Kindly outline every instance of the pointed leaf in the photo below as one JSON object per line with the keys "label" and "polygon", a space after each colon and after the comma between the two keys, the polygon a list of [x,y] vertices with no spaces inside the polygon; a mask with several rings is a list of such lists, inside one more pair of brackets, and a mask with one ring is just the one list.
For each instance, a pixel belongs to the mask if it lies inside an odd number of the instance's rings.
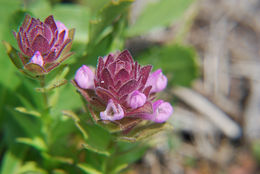
{"label": "pointed leaf", "polygon": [[13,63],[18,69],[22,69],[23,67],[22,61],[21,60],[19,56],[18,55],[18,51],[7,42],[5,41],[3,41],[3,43],[6,49],[8,55]]}
{"label": "pointed leaf", "polygon": [[78,167],[82,170],[87,173],[94,174],[103,174],[101,173],[103,172],[99,171],[90,165],[85,163],[81,164],[77,164]]}
{"label": "pointed leaf", "polygon": [[119,142],[120,141],[133,142],[139,141],[143,139],[147,138],[165,129],[172,129],[172,126],[170,124],[166,123],[161,124],[157,123],[152,123],[152,124],[141,126],[139,126],[133,129],[130,133],[125,136],[118,137]]}

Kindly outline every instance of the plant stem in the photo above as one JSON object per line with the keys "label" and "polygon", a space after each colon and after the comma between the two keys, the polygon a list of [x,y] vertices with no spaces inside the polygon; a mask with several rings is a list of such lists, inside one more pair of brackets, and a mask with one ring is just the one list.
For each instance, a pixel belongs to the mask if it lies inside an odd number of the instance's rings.
{"label": "plant stem", "polygon": [[45,89],[45,77],[43,74],[40,78],[40,85],[43,90],[42,94],[43,98],[44,107],[45,109],[48,108],[48,98],[47,93]]}

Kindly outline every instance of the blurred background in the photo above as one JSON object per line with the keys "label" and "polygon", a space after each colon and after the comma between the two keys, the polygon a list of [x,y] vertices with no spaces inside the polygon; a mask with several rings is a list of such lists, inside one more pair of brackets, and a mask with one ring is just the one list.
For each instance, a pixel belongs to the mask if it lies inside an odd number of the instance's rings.
{"label": "blurred background", "polygon": [[[92,43],[91,26],[99,19],[92,15],[106,0],[95,1],[85,0],[0,0],[0,39],[16,44],[11,32],[18,26],[19,14],[25,11],[42,20],[51,14],[70,28],[76,28],[75,40],[73,44],[74,56],[67,61],[71,68],[68,79],[72,78],[76,69],[83,63],[95,65],[97,56],[121,49],[129,49],[135,59],[144,64],[152,64],[154,69],[162,68],[169,80],[168,89],[160,96],[172,103],[175,111],[169,122],[175,129],[161,132],[149,141],[151,147],[143,157],[131,166],[127,174],[255,174],[260,173],[260,20],[260,0],[136,0],[129,7],[127,13],[122,13],[104,27],[102,38],[98,44]],[[6,160],[5,155],[9,144],[13,143],[13,139],[18,136],[16,126],[20,122],[10,118],[13,113],[9,111],[11,107],[18,106],[18,91],[24,91],[24,84],[6,54],[2,44],[0,44],[0,131],[0,159],[2,163]],[[56,107],[57,113],[64,108],[76,110],[83,106],[74,88],[69,85],[60,89],[67,92],[58,100],[64,102]],[[110,0],[115,4],[122,2],[119,0]],[[88,52],[91,48],[97,48],[92,52]],[[123,18],[119,23],[116,18]]]}
{"label": "blurred background", "polygon": [[[228,173],[226,174],[255,174],[260,173],[259,167],[260,131],[260,58],[260,37],[260,0],[201,0],[192,2],[185,11],[182,17],[166,28],[152,32],[143,37],[139,38],[130,39],[128,43],[130,48],[138,52],[140,48],[138,43],[143,43],[159,45],[163,43],[176,42],[180,43],[181,36],[181,43],[195,48],[197,55],[196,59],[198,66],[199,76],[192,81],[190,88],[177,86],[168,89],[170,94],[176,98],[175,111],[170,121],[174,126],[174,132],[164,132],[164,136],[160,135],[155,143],[156,148],[150,150],[143,159],[137,166],[145,173],[151,173],[155,174],[164,173],[212,174]],[[133,16],[138,15],[138,12],[142,6],[149,2],[144,0],[138,0],[134,3]],[[172,13],[177,9],[173,8]]]}

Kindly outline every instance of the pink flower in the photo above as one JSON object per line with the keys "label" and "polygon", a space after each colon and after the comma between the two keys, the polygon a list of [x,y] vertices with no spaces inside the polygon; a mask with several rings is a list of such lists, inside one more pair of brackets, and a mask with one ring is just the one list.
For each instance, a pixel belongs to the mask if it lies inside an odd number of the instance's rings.
{"label": "pink flower", "polygon": [[40,52],[38,51],[35,52],[35,53],[29,62],[29,63],[33,63],[39,65],[39,66],[43,66],[44,63],[43,58]]}
{"label": "pink flower", "polygon": [[114,103],[114,102],[111,98],[108,102],[107,106],[105,111],[101,112],[100,111],[100,116],[102,120],[111,120],[109,121],[119,120],[123,118],[124,116],[124,112],[121,106],[119,105],[121,104]]}
{"label": "pink flower", "polygon": [[94,74],[92,70],[88,67],[85,65],[81,66],[77,71],[75,76],[75,80],[79,87],[83,88],[84,89],[90,89],[94,88]]}
{"label": "pink flower", "polygon": [[162,123],[168,120],[168,118],[172,115],[173,111],[173,109],[170,103],[166,102],[165,102],[162,100],[158,100],[153,103],[153,112],[154,110],[153,114],[145,114],[141,116],[144,118],[144,119],[153,121],[158,123]]}
{"label": "pink flower", "polygon": [[[69,30],[60,22],[55,22],[53,16],[47,17],[43,23],[38,19],[33,18],[28,15],[27,14],[24,20],[17,33],[14,32],[19,47],[21,51],[19,54],[25,68],[37,74],[43,74],[48,72],[54,68],[71,55],[70,49],[72,42],[72,37],[74,30],[67,31]],[[69,33],[71,33],[71,37],[69,37]]]}
{"label": "pink flower", "polygon": [[87,66],[83,65],[77,72],[73,82],[83,96],[89,103],[89,108],[93,116],[96,121],[102,120],[106,121],[107,120],[115,122],[122,126],[128,128],[135,125],[140,120],[150,120],[159,123],[165,122],[172,113],[173,109],[169,103],[159,100],[154,102],[154,94],[164,89],[167,84],[167,80],[166,76],[162,74],[162,70],[160,69],[150,74],[152,67],[151,65],[141,66],[136,62],[135,63],[130,53],[126,50],[115,55],[110,54],[104,58],[100,57],[98,63],[94,76]]}
{"label": "pink flower", "polygon": [[147,86],[152,86],[151,92],[153,93],[154,92],[159,92],[166,88],[167,84],[167,77],[163,74],[161,69],[159,69],[149,75],[149,77],[147,81]]}
{"label": "pink flower", "polygon": [[134,91],[133,93],[128,95],[128,99],[127,101],[129,106],[133,109],[135,109],[144,105],[147,99],[147,97],[145,96],[146,95],[138,91]]}

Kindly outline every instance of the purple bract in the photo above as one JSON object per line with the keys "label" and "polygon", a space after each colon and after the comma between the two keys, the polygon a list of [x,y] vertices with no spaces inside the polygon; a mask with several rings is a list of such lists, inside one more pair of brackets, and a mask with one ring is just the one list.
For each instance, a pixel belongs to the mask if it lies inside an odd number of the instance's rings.
{"label": "purple bract", "polygon": [[67,58],[72,54],[70,51],[71,46],[74,32],[74,30],[68,30],[65,25],[58,21],[56,23],[52,15],[47,17],[43,23],[38,19],[33,18],[28,15],[27,14],[24,20],[17,33],[13,32],[17,40],[20,51],[19,56],[21,59],[25,68],[37,74],[43,74],[48,72],[54,68]]}
{"label": "purple bract", "polygon": [[133,126],[142,120],[150,120],[159,123],[165,122],[173,112],[172,106],[167,102],[160,100],[154,101],[156,92],[163,90],[167,84],[167,79],[160,69],[152,73],[151,74],[152,65],[140,66],[136,61],[135,63],[130,53],[126,50],[118,54],[110,54],[104,58],[100,57],[98,63],[95,73],[88,68],[85,64],[77,71],[74,81],[73,82],[83,96],[89,103],[89,108],[93,117],[96,121],[100,120],[104,122],[109,121],[115,122],[124,127],[128,128],[130,125],[124,126],[127,123]]}

